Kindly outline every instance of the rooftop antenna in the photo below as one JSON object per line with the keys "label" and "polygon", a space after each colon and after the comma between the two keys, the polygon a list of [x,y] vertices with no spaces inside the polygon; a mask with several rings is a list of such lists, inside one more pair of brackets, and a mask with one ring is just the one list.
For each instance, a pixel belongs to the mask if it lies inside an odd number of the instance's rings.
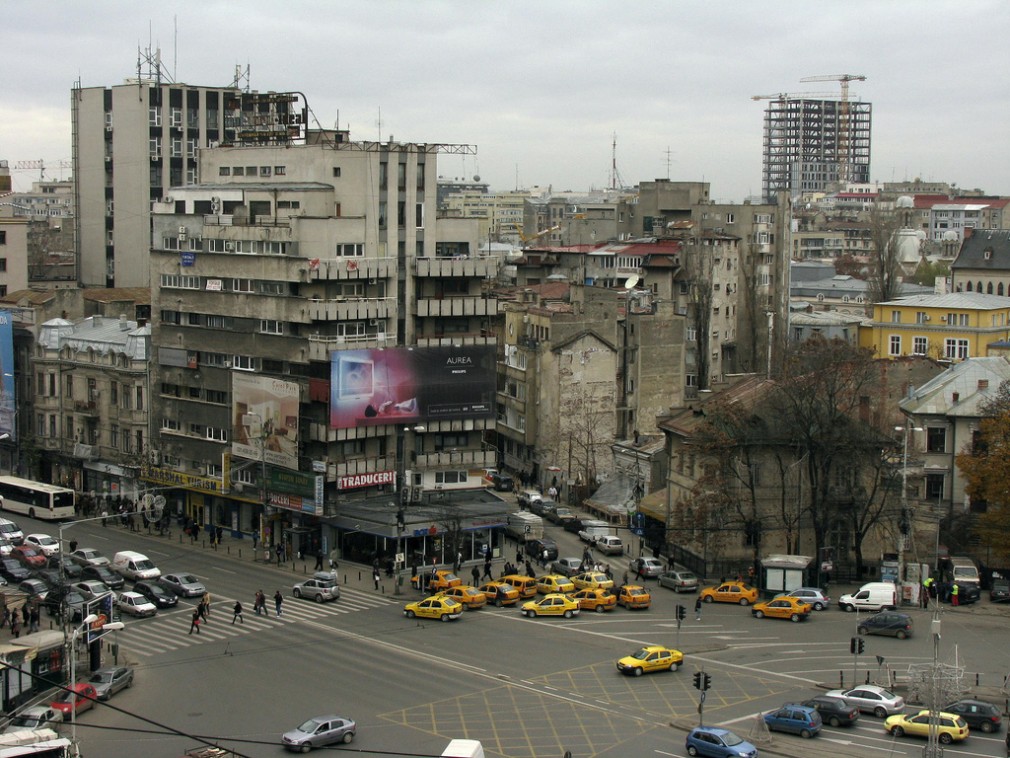
{"label": "rooftop antenna", "polygon": [[666,158],[666,178],[669,182],[671,175],[671,156],[672,152],[669,146],[668,146],[665,152]]}
{"label": "rooftop antenna", "polygon": [[519,190],[519,182],[518,163],[516,163],[515,166],[515,188],[518,193]]}
{"label": "rooftop antenna", "polygon": [[617,189],[619,185],[623,187],[623,181],[618,170],[616,160],[616,132],[614,132],[612,139],[612,161],[611,174],[610,189]]}
{"label": "rooftop antenna", "polygon": [[382,138],[382,128],[381,105],[378,108],[378,118],[376,122],[378,135],[378,141],[381,142]]}

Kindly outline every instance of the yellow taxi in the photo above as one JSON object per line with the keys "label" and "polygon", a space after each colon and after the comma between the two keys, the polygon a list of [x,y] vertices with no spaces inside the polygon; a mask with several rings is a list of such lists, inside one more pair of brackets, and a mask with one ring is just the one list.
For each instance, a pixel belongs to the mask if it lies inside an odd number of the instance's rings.
{"label": "yellow taxi", "polygon": [[548,616],[563,616],[568,619],[580,613],[579,604],[565,595],[556,593],[551,593],[538,600],[528,602],[523,605],[521,610],[522,614],[530,618],[543,615]]}
{"label": "yellow taxi", "polygon": [[726,582],[716,586],[704,588],[699,595],[704,602],[720,602],[735,603],[745,606],[755,603],[758,598],[758,590],[742,582]]}
{"label": "yellow taxi", "polygon": [[568,595],[579,604],[580,609],[585,610],[590,610],[600,613],[612,610],[616,607],[617,601],[617,597],[604,588],[585,588]]}
{"label": "yellow taxi", "polygon": [[655,645],[644,646],[634,654],[619,659],[616,664],[618,670],[624,673],[636,676],[640,676],[644,673],[659,671],[676,671],[683,662],[683,653],[677,650]]}
{"label": "yellow taxi", "polygon": [[518,591],[521,598],[525,599],[534,598],[537,593],[537,580],[533,577],[517,574],[510,574],[502,577],[502,581],[509,583]]}
{"label": "yellow taxi", "polygon": [[548,574],[538,578],[536,586],[539,594],[562,593],[570,593],[575,591],[575,586],[569,577],[558,574]]}
{"label": "yellow taxi", "polygon": [[461,603],[454,599],[440,595],[436,595],[425,599],[406,604],[403,613],[408,618],[427,618],[438,619],[444,622],[457,619],[462,615],[463,607]]}
{"label": "yellow taxi", "polygon": [[619,589],[617,595],[617,604],[629,609],[648,609],[651,605],[651,594],[646,588],[636,585],[622,585]]}
{"label": "yellow taxi", "polygon": [[585,572],[571,578],[577,590],[578,589],[596,588],[609,589],[613,588],[614,584],[612,579],[602,572]]}
{"label": "yellow taxi", "polygon": [[466,610],[476,610],[484,607],[487,603],[487,598],[485,593],[474,587],[466,585],[459,585],[443,591],[439,595],[452,598],[456,600],[462,604]]}
{"label": "yellow taxi", "polygon": [[794,622],[799,622],[808,619],[813,609],[812,606],[795,598],[783,596],[772,600],[755,604],[750,611],[755,618],[766,617],[788,619]]}
{"label": "yellow taxi", "polygon": [[[888,717],[884,723],[885,730],[896,737],[906,735],[928,737],[930,714],[929,710],[922,710],[915,715],[899,714]],[[938,737],[940,743],[945,744],[965,740],[969,735],[969,728],[967,722],[960,716],[946,712],[939,712],[937,721]]]}
{"label": "yellow taxi", "polygon": [[430,592],[435,592],[453,587],[462,585],[462,580],[454,574],[451,570],[442,569],[437,570],[433,573],[429,572],[421,574],[411,577],[411,583],[416,588],[423,588]]}
{"label": "yellow taxi", "polygon": [[492,603],[497,607],[510,606],[516,604],[520,598],[520,592],[507,582],[495,580],[484,584],[477,588],[479,591],[484,593],[488,603]]}

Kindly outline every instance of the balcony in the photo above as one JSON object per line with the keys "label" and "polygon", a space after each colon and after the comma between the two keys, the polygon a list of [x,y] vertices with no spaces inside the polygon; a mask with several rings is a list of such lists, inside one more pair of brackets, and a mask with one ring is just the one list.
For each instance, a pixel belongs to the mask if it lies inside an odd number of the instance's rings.
{"label": "balcony", "polygon": [[472,468],[495,467],[497,451],[467,450],[459,450],[457,451],[444,451],[432,453],[422,453],[416,455],[415,468],[426,470],[462,468]]}
{"label": "balcony", "polygon": [[497,337],[493,335],[487,335],[475,333],[457,333],[448,335],[434,336],[420,336],[416,338],[416,343],[418,347],[431,347],[465,345],[488,345],[495,346],[497,343]]}
{"label": "balcony", "polygon": [[416,276],[421,277],[450,278],[457,278],[461,277],[486,279],[497,276],[499,264],[499,260],[492,257],[468,258],[416,258]]}
{"label": "balcony", "polygon": [[391,257],[375,258],[341,257],[330,259],[320,259],[317,266],[314,262],[310,271],[310,279],[314,281],[350,281],[374,279],[388,279],[396,274],[396,259]]}
{"label": "balcony", "polygon": [[96,401],[90,400],[78,400],[74,402],[74,411],[77,413],[88,416],[93,416],[98,414]]}
{"label": "balcony", "polygon": [[462,317],[475,316],[479,317],[494,316],[498,315],[499,305],[497,299],[478,296],[464,296],[435,299],[418,299],[416,305],[416,317]]}
{"label": "balcony", "polygon": [[385,321],[394,316],[396,312],[396,303],[395,298],[337,297],[330,300],[312,299],[308,301],[310,321],[346,321],[377,320]]}
{"label": "balcony", "polygon": [[309,335],[309,359],[313,361],[328,361],[333,350],[363,349],[393,347],[396,343],[396,334],[391,332],[381,332],[376,334],[348,336],[320,335]]}
{"label": "balcony", "polygon": [[327,481],[337,481],[342,477],[388,471],[397,471],[395,456],[384,456],[355,459],[342,462],[328,461],[326,476]]}

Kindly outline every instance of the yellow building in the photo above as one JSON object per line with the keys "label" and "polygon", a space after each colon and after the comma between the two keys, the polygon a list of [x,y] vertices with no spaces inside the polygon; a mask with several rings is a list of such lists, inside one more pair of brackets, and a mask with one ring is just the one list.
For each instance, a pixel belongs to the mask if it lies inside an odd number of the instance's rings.
{"label": "yellow building", "polygon": [[872,321],[859,328],[859,346],[873,348],[877,357],[895,358],[913,355],[922,355],[941,360],[959,361],[973,357],[987,356],[989,344],[1007,340],[1010,335],[1010,298],[980,293],[961,292],[941,295],[917,295],[874,304]]}

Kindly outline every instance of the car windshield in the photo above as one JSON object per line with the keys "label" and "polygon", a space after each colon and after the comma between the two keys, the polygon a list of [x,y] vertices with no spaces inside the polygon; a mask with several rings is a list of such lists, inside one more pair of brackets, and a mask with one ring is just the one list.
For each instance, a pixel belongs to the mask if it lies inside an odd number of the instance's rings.
{"label": "car windshield", "polygon": [[92,675],[88,681],[94,684],[109,682],[112,680],[112,672],[97,672]]}
{"label": "car windshield", "polygon": [[39,716],[19,716],[12,721],[12,726],[19,727],[34,727],[40,724],[42,720]]}
{"label": "car windshield", "polygon": [[184,584],[196,584],[197,582],[196,578],[191,575],[180,575],[178,578],[179,583]]}
{"label": "car windshield", "polygon": [[296,731],[308,733],[314,733],[319,726],[320,722],[314,719],[310,719],[298,726]]}
{"label": "car windshield", "polygon": [[726,732],[722,737],[723,741],[726,746],[735,746],[743,743],[743,739],[738,736],[734,733],[730,732]]}
{"label": "car windshield", "polygon": [[648,657],[649,653],[647,649],[643,648],[631,656],[632,657],[638,660],[643,660]]}
{"label": "car windshield", "polygon": [[54,702],[67,703],[73,702],[77,693],[70,691],[63,691],[57,698]]}

